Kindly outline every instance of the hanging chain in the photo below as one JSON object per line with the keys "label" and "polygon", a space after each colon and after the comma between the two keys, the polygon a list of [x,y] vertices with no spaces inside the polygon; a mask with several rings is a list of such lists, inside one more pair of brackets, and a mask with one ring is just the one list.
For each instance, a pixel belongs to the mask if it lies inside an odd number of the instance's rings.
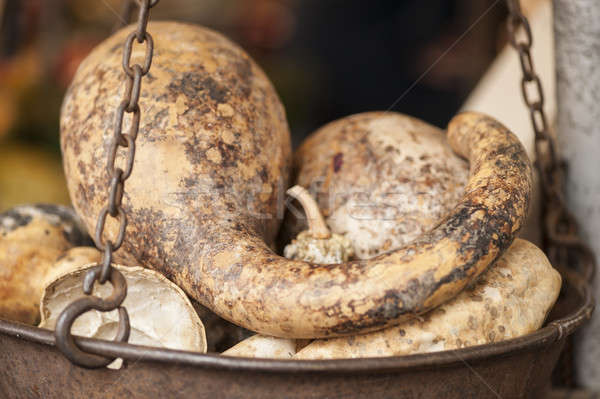
{"label": "hanging chain", "polygon": [[[532,33],[528,20],[521,10],[519,0],[507,0],[509,11],[508,28],[510,44],[518,51],[522,71],[521,88],[524,101],[528,107],[535,137],[536,166],[539,172],[545,198],[542,204],[544,217],[543,228],[546,251],[554,265],[561,267],[577,263],[583,278],[589,280],[594,269],[595,259],[592,252],[579,236],[577,221],[568,209],[564,196],[565,174],[566,164],[558,157],[553,139],[550,135],[547,119],[544,110],[544,95],[541,80],[535,71],[531,55],[532,41]],[[524,37],[518,38],[520,29],[524,33]],[[534,95],[530,97],[530,90],[534,91]]]}
{"label": "hanging chain", "polygon": [[[159,0],[139,0],[139,13],[136,29],[127,36],[124,42],[122,64],[125,80],[125,92],[116,112],[113,130],[108,152],[107,169],[109,182],[107,203],[99,213],[94,237],[97,246],[103,253],[102,261],[86,273],[83,284],[83,290],[86,296],[75,301],[65,308],[58,319],[55,331],[56,343],[60,350],[75,364],[89,368],[104,367],[115,359],[83,352],[75,343],[70,331],[75,319],[87,311],[94,309],[104,312],[119,309],[119,327],[115,341],[127,342],[129,336],[130,326],[126,309],[121,306],[127,294],[127,285],[124,277],[118,270],[112,267],[113,255],[123,244],[127,225],[127,219],[122,203],[125,182],[132,173],[136,148],[135,143],[138,133],[141,113],[139,105],[142,77],[148,74],[152,62],[153,52],[153,38],[146,30],[148,22],[150,9],[157,4]],[[102,284],[109,280],[113,287],[112,295],[105,299],[91,296],[95,280]],[[145,58],[142,64],[131,64],[132,49],[135,41],[145,45]],[[119,223],[118,236],[113,239],[103,237],[108,216]],[[127,149],[123,168],[115,165],[119,148]],[[127,133],[123,133],[123,121],[126,113],[131,114],[131,125]]]}
{"label": "hanging chain", "polygon": [[[549,133],[547,118],[544,109],[544,94],[541,81],[534,68],[531,53],[533,41],[531,29],[528,20],[522,12],[518,0],[508,0],[508,4],[510,13],[508,21],[508,30],[510,43],[517,50],[519,57],[522,70],[521,89],[523,98],[528,108],[535,136],[536,162],[539,168],[543,166],[543,174],[542,179],[547,178],[547,173],[553,170],[557,167],[554,143]],[[524,33],[524,39],[519,40],[518,33],[521,28]],[[530,96],[529,91],[533,89],[534,93],[533,97]],[[547,153],[547,158],[542,155]],[[556,195],[563,195],[557,192]]]}
{"label": "hanging chain", "polygon": [[[573,269],[577,271],[584,281],[590,281],[594,272],[596,263],[594,254],[580,237],[576,219],[568,209],[564,195],[566,165],[559,157],[555,149],[553,138],[549,134],[548,122],[544,110],[544,97],[542,83],[535,71],[531,55],[532,39],[531,28],[527,19],[521,10],[519,0],[507,0],[509,10],[508,31],[511,45],[517,50],[522,70],[521,88],[524,101],[528,108],[535,136],[536,167],[539,173],[544,196],[542,203],[542,225],[544,248],[552,265],[558,269],[564,277],[573,273]],[[558,368],[562,385],[573,386],[574,377],[572,347],[566,354]],[[528,94],[531,86],[535,92],[533,98]],[[524,34],[524,38],[518,39],[520,29]]]}

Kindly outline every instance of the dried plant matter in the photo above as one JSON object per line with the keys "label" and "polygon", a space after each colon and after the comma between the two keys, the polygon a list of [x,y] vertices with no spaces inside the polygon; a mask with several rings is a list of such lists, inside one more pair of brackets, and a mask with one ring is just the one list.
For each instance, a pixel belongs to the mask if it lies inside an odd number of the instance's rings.
{"label": "dried plant matter", "polygon": [[228,356],[260,358],[291,359],[296,353],[296,340],[259,335],[255,335],[246,339],[221,354]]}
{"label": "dried plant matter", "polygon": [[61,276],[68,273],[78,270],[92,263],[100,262],[102,258],[102,254],[95,247],[75,247],[68,250],[59,257],[55,263],[54,263],[44,279],[43,284],[44,288]]}
{"label": "dried plant matter", "polygon": [[[458,294],[508,248],[525,218],[531,188],[529,160],[516,137],[496,121],[479,114],[459,114],[449,125],[448,141],[455,152],[469,159],[471,171],[466,191],[456,207],[436,227],[408,245],[369,260],[322,265],[286,259],[275,254],[271,248],[279,223],[277,196],[289,179],[290,139],[282,105],[265,75],[240,48],[213,31],[189,25],[161,22],[147,26],[156,41],[151,78],[144,85],[145,100],[141,106],[144,119],[136,152],[135,168],[127,184],[128,233],[122,250],[141,264],[161,272],[182,287],[191,296],[222,317],[244,327],[266,335],[299,338],[328,337],[364,333],[399,324],[411,314],[429,311]],[[106,129],[114,120],[113,110],[118,106],[122,71],[119,47],[127,33],[122,30],[98,46],[82,63],[64,100],[61,117],[61,141],[67,182],[74,206],[91,229],[101,208],[105,203],[105,169],[97,167],[106,159]],[[114,236],[117,226],[108,226],[106,232]]]}
{"label": "dried plant matter", "polygon": [[[204,327],[190,302],[181,289],[157,272],[139,267],[130,267],[114,265],[126,278],[128,290],[123,306],[128,310],[131,327],[129,342],[134,344],[202,352],[206,352],[206,341]],[[53,329],[60,312],[72,301],[83,296],[82,287],[83,278],[89,267],[85,267],[60,277],[48,285],[41,302],[42,321],[39,327]],[[104,312],[92,310],[79,317],[73,325],[72,334],[105,339],[113,339],[118,327],[118,311]],[[101,285],[96,282],[94,286],[93,295],[104,297],[110,294],[112,289],[110,283]]]}
{"label": "dried plant matter", "polygon": [[293,259],[322,264],[331,264],[345,262],[354,256],[354,251],[351,241],[346,237],[342,235],[334,233],[332,234],[327,226],[315,201],[303,187],[297,185],[287,190],[287,194],[298,200],[302,206],[308,222],[308,230],[300,232],[296,238],[284,248],[284,256],[289,259]]}
{"label": "dried plant matter", "polygon": [[39,320],[39,302],[48,279],[53,277],[55,262],[70,248],[91,242],[80,221],[71,208],[55,205],[38,204],[18,206],[0,214],[0,317],[35,325]]}
{"label": "dried plant matter", "polygon": [[[442,130],[414,118],[393,112],[369,112],[346,117],[330,123],[318,130],[303,142],[294,157],[298,174],[295,183],[314,190],[319,208],[324,215],[332,232],[346,236],[352,243],[358,259],[368,259],[388,251],[404,246],[435,226],[461,199],[468,177],[468,163],[453,152]],[[289,216],[283,227],[287,236],[295,236],[306,227]]]}
{"label": "dried plant matter", "polygon": [[455,298],[423,316],[421,321],[417,318],[394,327],[368,334],[341,338],[316,340],[297,353],[296,359],[322,359],[394,356],[454,349],[496,342],[521,336],[539,329],[558,296],[561,285],[560,274],[552,268],[543,252],[534,245],[518,238],[514,243],[494,265],[480,277],[473,287],[466,289]]}

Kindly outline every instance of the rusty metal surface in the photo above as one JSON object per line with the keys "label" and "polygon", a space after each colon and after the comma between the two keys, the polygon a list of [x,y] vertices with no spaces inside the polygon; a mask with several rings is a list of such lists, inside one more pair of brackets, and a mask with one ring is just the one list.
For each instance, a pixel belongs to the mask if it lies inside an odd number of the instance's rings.
{"label": "rusty metal surface", "polygon": [[600,392],[596,392],[580,390],[566,390],[562,389],[560,390],[555,390],[550,393],[548,399],[600,399]]}
{"label": "rusty metal surface", "polygon": [[48,331],[0,319],[0,398],[124,398],[161,398],[209,397],[246,398],[302,398],[313,397],[342,398],[362,397],[379,398],[497,398],[544,397],[550,375],[566,337],[590,317],[594,306],[586,283],[573,273],[566,278],[569,283],[561,304],[550,317],[551,322],[541,330],[523,337],[494,344],[449,351],[400,357],[318,361],[296,361],[245,359],[145,347],[117,342],[78,338],[77,342],[85,351],[123,357],[129,361],[127,367],[120,370],[101,369],[89,370],[72,365],[54,346],[54,335]]}

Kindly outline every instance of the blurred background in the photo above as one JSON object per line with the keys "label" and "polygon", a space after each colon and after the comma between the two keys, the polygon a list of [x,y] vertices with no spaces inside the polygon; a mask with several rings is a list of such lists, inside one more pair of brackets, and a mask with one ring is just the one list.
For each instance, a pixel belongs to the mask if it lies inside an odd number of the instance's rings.
{"label": "blurred background", "polygon": [[[503,1],[487,0],[163,0],[152,11],[153,20],[172,19],[205,25],[225,34],[246,49],[271,78],[285,105],[295,145],[316,128],[334,119],[354,113],[373,110],[393,110],[415,116],[442,127],[458,109],[506,42],[505,23],[507,11]],[[79,63],[93,47],[108,36],[119,21],[124,0],[0,0],[0,211],[22,202],[69,202],[62,173],[58,140],[60,107],[63,95]]]}

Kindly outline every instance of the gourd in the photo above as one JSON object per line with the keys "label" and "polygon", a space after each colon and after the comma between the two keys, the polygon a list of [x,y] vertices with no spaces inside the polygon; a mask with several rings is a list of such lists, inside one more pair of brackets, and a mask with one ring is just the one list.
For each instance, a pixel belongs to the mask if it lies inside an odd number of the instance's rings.
{"label": "gourd", "polygon": [[[337,234],[332,234],[327,226],[315,201],[302,186],[296,185],[287,190],[287,194],[296,199],[300,203],[308,225],[308,229],[300,233],[297,238],[284,248],[284,256],[289,259],[294,259],[318,263],[339,263],[345,261],[354,254],[352,244],[347,237]],[[309,342],[287,338],[281,338],[256,334],[238,343],[221,354],[229,356],[265,358],[290,358],[295,355],[299,346],[306,346]]]}
{"label": "gourd", "polygon": [[241,341],[221,354],[227,356],[261,358],[267,358],[290,359],[297,353],[297,347],[296,340],[266,336],[258,334]]}
{"label": "gourd", "polygon": [[[470,176],[462,199],[435,227],[407,245],[371,259],[324,265],[284,259],[271,249],[283,209],[278,201],[288,184],[290,171],[290,138],[283,108],[267,77],[243,51],[222,36],[203,28],[168,22],[149,24],[156,50],[148,83],[144,85],[142,111],[144,118],[138,138],[134,170],[127,184],[124,206],[129,222],[123,252],[139,263],[163,273],[196,300],[224,318],[258,333],[282,337],[309,338],[338,336],[368,332],[395,325],[415,314],[425,313],[458,294],[508,248],[524,221],[531,189],[531,166],[518,139],[498,122],[481,114],[467,113],[456,116],[448,126],[448,140],[453,150],[470,161]],[[81,65],[66,96],[61,113],[61,145],[69,191],[75,207],[90,231],[107,197],[102,188],[108,185],[104,164],[108,131],[119,100],[117,86],[121,71],[119,45],[127,34],[122,30],[95,49]],[[105,230],[113,237],[118,226],[109,224]]]}
{"label": "gourd", "polygon": [[561,286],[561,276],[552,267],[543,252],[533,244],[517,238],[512,245],[475,283],[444,304],[420,317],[409,320],[397,326],[366,334],[348,337],[316,340],[297,352],[294,358],[303,359],[363,358],[367,357],[398,356],[455,349],[497,342],[525,335],[539,329],[559,295]]}
{"label": "gourd", "polygon": [[[415,118],[394,112],[366,112],[345,117],[329,123],[316,131],[304,140],[294,155],[295,183],[312,191],[318,205],[316,213],[322,213],[326,223],[333,232],[344,236],[350,240],[358,259],[368,259],[385,252],[404,246],[432,228],[460,201],[468,178],[469,165],[450,148],[444,131]],[[311,217],[295,217],[299,214],[294,207],[290,207],[283,225],[282,241],[289,242],[306,228],[306,220]]]}
{"label": "gourd", "polygon": [[71,248],[91,243],[82,223],[71,208],[58,205],[37,204],[33,205],[23,205],[12,208],[0,214],[0,317],[29,324],[36,324],[40,319],[39,304],[45,285],[55,277],[62,269],[54,264]]}
{"label": "gourd", "polygon": [[[370,112],[339,119],[320,129],[303,143],[295,155],[297,173],[296,182],[313,186],[329,216],[325,222],[315,201],[298,185],[287,191],[303,193],[302,206],[306,215],[297,221],[307,221],[311,238],[302,246],[296,241],[305,241],[306,230],[288,245],[298,249],[293,252],[305,261],[316,256],[327,259],[339,251],[323,251],[331,235],[351,239],[350,245],[361,249],[360,253],[365,258],[383,253],[433,227],[433,223],[454,207],[463,193],[463,186],[467,173],[467,165],[450,150],[443,131],[413,118],[396,113]],[[560,275],[551,266],[542,251],[529,242],[517,239],[508,250],[469,287],[436,309],[395,326],[371,333],[330,339],[318,339],[304,345],[295,352],[294,340],[257,335],[240,343],[223,354],[247,357],[274,357],[304,359],[322,359],[394,356],[453,349],[505,340],[538,330],[558,295],[561,284]],[[303,224],[288,219],[283,227],[298,230]],[[328,197],[331,192],[336,193],[334,202]],[[293,206],[288,214],[299,214]],[[315,232],[322,232],[320,241]],[[328,223],[334,231],[330,233]]]}

